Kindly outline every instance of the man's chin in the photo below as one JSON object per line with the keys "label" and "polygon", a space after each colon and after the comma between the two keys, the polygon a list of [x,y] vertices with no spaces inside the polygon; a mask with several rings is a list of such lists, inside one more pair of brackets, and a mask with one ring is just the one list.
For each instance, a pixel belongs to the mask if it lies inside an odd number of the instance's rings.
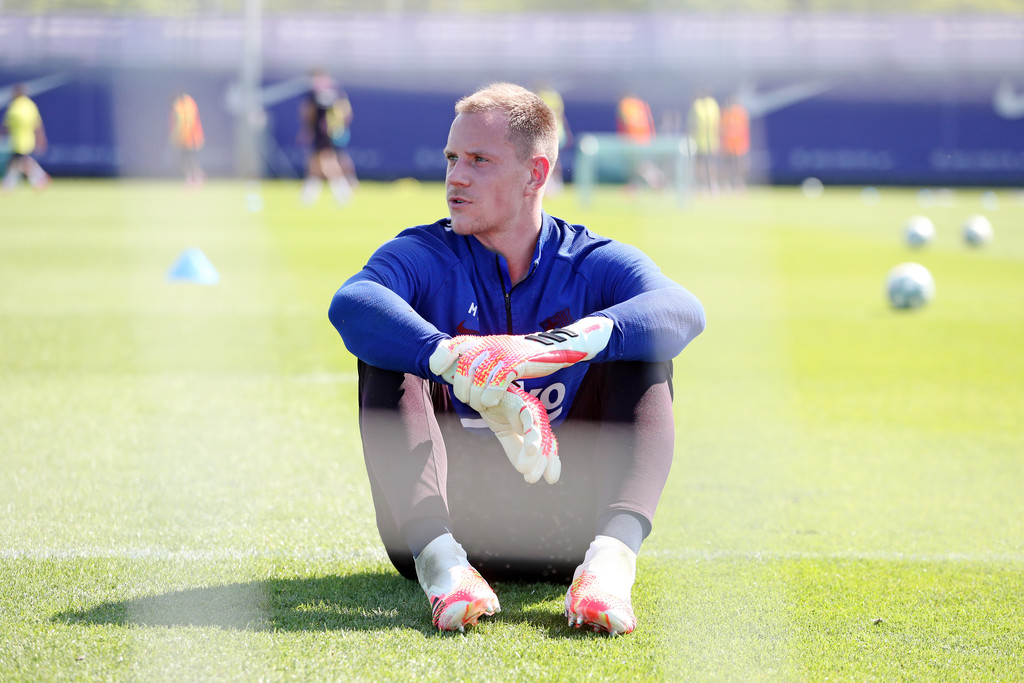
{"label": "man's chin", "polygon": [[474,231],[471,222],[463,218],[453,216],[451,219],[451,227],[454,232],[459,235],[468,235],[473,234]]}

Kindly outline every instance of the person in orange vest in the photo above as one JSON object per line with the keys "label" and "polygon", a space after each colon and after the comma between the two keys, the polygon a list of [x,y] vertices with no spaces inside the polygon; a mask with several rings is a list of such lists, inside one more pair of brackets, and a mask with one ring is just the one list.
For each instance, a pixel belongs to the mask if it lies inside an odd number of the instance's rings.
{"label": "person in orange vest", "polygon": [[[649,104],[634,93],[630,92],[620,98],[617,106],[616,119],[618,133],[629,142],[639,146],[648,145],[655,136],[655,128],[654,119]],[[641,152],[635,149],[627,151],[628,167],[628,184],[631,189],[643,184],[653,187],[660,187],[662,183],[658,168],[648,159],[644,159]]]}
{"label": "person in orange vest", "polygon": [[749,169],[750,129],[749,115],[747,111],[734,97],[730,97],[721,116],[721,131],[724,180],[733,191],[740,191],[745,188]]}
{"label": "person in orange vest", "polygon": [[628,93],[619,100],[617,111],[617,129],[619,133],[624,135],[632,141],[641,144],[649,143],[655,133],[654,121],[649,104],[634,93]]}
{"label": "person in orange vest", "polygon": [[171,116],[171,144],[180,151],[180,158],[186,184],[190,187],[201,187],[205,177],[199,161],[199,152],[205,144],[205,138],[198,107],[194,99],[183,91],[173,100]]}

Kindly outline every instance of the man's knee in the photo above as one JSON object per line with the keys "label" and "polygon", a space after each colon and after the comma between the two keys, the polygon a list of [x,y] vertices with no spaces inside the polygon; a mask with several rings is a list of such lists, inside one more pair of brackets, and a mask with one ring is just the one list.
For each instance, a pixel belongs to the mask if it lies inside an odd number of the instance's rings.
{"label": "man's knee", "polygon": [[382,369],[357,360],[359,406],[361,410],[377,409],[384,410],[399,410],[405,412],[419,412],[426,404],[434,414],[450,412],[451,408],[444,388],[430,381],[411,374]]}
{"label": "man's knee", "polygon": [[673,364],[671,360],[660,362],[628,361],[620,361],[607,364],[610,378],[611,385],[620,389],[626,388],[628,393],[634,394],[638,393],[642,394],[652,387],[665,386],[671,395],[672,387]]}
{"label": "man's knee", "polygon": [[672,362],[617,361],[591,365],[580,387],[573,407],[568,416],[569,420],[628,422],[635,421],[640,414],[655,413],[664,416],[666,411],[670,414],[673,397]]}

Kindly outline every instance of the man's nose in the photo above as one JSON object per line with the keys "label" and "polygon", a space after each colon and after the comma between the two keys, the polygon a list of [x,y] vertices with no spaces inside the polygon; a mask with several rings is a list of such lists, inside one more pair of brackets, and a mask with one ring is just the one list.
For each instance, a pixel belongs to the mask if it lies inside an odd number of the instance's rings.
{"label": "man's nose", "polygon": [[449,166],[446,178],[448,184],[462,186],[468,185],[469,181],[469,177],[465,171],[465,164],[461,161],[457,161]]}

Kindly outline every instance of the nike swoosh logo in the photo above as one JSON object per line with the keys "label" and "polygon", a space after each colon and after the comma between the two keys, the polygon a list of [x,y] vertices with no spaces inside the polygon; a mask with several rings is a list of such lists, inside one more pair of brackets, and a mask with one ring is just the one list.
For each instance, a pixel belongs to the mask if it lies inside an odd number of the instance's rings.
{"label": "nike swoosh logo", "polygon": [[814,97],[833,88],[833,84],[823,81],[817,80],[779,87],[767,92],[757,93],[754,86],[747,84],[741,87],[737,94],[737,98],[747,110],[751,118],[761,117]]}
{"label": "nike swoosh logo", "polygon": [[[25,91],[28,96],[32,97],[41,93],[54,89],[63,85],[72,79],[68,74],[58,73],[24,82]],[[3,107],[13,99],[14,86],[10,86],[5,88],[0,89],[0,107]]]}
{"label": "nike swoosh logo", "polygon": [[479,331],[471,329],[465,327],[465,320],[459,322],[456,328],[457,334],[462,335],[479,335]]}
{"label": "nike swoosh logo", "polygon": [[993,96],[992,106],[996,114],[1005,119],[1015,119],[1024,118],[1024,93],[1018,93],[1009,79],[1003,79],[999,84]]}

